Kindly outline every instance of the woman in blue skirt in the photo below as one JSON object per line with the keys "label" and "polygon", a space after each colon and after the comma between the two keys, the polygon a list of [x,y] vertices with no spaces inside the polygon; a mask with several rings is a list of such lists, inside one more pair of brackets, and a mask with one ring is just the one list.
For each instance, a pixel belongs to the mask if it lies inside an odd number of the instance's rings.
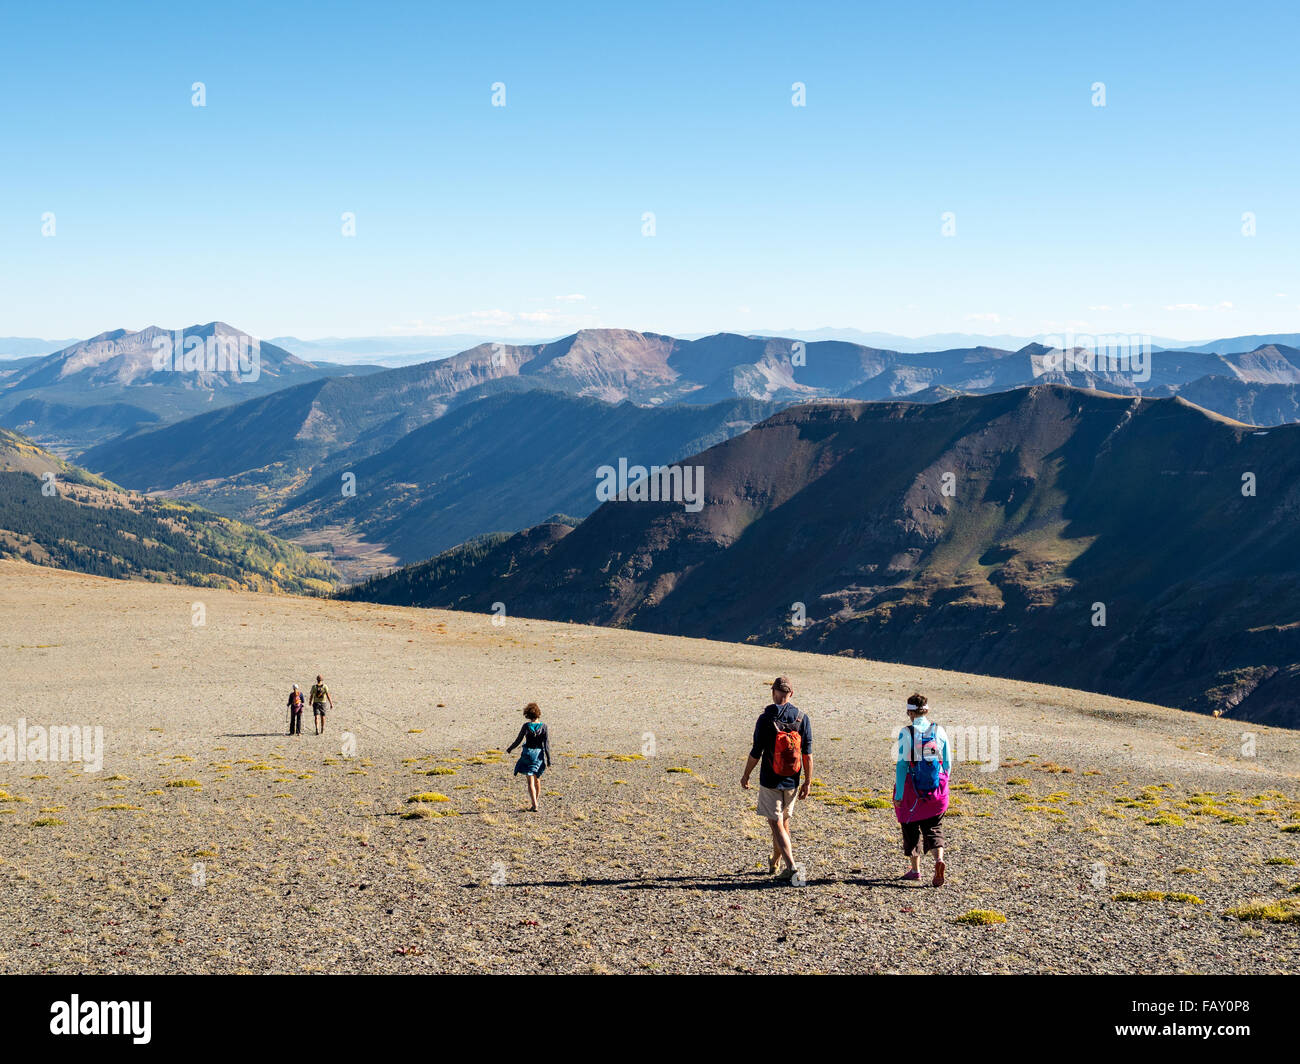
{"label": "woman in blue skirt", "polygon": [[514,770],[514,775],[525,774],[532,811],[539,811],[540,776],[551,763],[551,759],[547,726],[540,721],[541,711],[536,702],[531,702],[523,709],[523,714],[527,719],[513,743],[507,749],[507,754],[522,742],[523,748]]}

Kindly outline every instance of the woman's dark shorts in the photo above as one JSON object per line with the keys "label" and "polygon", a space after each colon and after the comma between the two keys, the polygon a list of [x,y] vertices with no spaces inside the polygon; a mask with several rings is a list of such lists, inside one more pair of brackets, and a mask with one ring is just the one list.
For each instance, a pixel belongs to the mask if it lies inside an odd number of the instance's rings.
{"label": "woman's dark shorts", "polygon": [[918,844],[924,842],[923,852],[928,853],[935,849],[945,845],[942,821],[944,813],[930,818],[901,825],[903,840],[903,853],[907,856],[919,855]]}

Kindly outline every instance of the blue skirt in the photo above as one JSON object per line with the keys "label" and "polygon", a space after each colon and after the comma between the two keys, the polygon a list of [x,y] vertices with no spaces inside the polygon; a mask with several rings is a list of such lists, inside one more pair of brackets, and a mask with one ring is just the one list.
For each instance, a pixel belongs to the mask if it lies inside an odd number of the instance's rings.
{"label": "blue skirt", "polygon": [[543,752],[541,748],[530,749],[526,747],[522,750],[514,770],[515,775],[523,774],[540,777],[545,770]]}

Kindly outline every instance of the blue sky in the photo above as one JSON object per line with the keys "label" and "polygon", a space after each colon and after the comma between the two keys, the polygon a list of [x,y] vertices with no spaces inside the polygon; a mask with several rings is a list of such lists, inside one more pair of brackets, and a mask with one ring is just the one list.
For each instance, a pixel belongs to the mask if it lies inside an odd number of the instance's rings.
{"label": "blue sky", "polygon": [[[1028,4],[769,4],[493,4],[5,4],[0,31],[0,335],[78,337],[113,328],[222,320],[263,336],[446,333],[545,337],[596,324],[677,333],[835,326],[918,335],[941,331],[1008,333],[1135,331],[1190,339],[1300,329],[1299,70],[1293,58],[1300,22],[1295,4]],[[791,106],[793,82],[805,83],[807,107]],[[191,106],[193,82],[206,84],[206,107]],[[341,214],[355,212],[356,237],[342,236]],[[506,107],[492,107],[492,83],[506,84]],[[941,235],[943,212],[955,214],[956,236]],[[1255,214],[1256,236],[1242,236],[1243,213]],[[1091,104],[1096,81],[1105,82],[1106,107]],[[645,211],[655,213],[655,236],[641,235]],[[54,212],[55,236],[42,236],[44,213]]]}

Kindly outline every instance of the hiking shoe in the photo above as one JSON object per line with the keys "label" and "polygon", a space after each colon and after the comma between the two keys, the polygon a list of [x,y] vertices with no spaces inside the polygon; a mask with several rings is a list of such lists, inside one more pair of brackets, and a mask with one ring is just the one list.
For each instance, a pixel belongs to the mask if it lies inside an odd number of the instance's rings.
{"label": "hiking shoe", "polygon": [[937,861],[935,867],[935,871],[932,883],[933,887],[939,887],[943,886],[945,881],[946,863],[941,861]]}
{"label": "hiking shoe", "polygon": [[917,881],[920,879],[920,875],[919,871],[909,871],[900,878],[906,881]]}

